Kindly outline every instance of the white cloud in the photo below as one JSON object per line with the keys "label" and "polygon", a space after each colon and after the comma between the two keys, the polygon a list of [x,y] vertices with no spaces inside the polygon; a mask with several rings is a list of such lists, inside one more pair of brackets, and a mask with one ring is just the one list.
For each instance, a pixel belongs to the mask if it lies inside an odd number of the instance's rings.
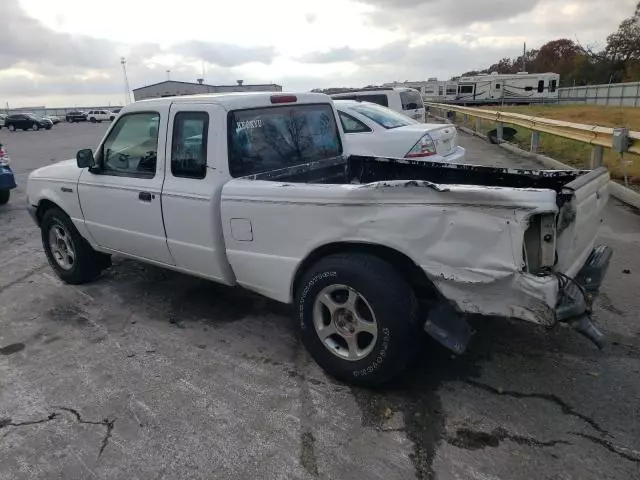
{"label": "white cloud", "polygon": [[107,2],[89,2],[85,0],[0,0],[0,17],[4,22],[0,34],[0,89],[12,104],[28,103],[77,105],[79,99],[93,103],[122,102],[123,86],[120,56],[126,55],[130,84],[134,88],[166,79],[167,68],[175,80],[192,81],[201,76],[203,62],[209,83],[233,83],[240,77],[247,83],[276,82],[290,90],[334,86],[359,86],[395,80],[420,79],[436,76],[443,78],[485,66],[504,56],[518,56],[524,41],[533,48],[561,36],[603,46],[606,36],[616,29],[621,20],[632,14],[636,0],[441,0],[281,0],[214,3],[207,0],[191,0],[187,8],[167,8],[152,0],[111,0]]}

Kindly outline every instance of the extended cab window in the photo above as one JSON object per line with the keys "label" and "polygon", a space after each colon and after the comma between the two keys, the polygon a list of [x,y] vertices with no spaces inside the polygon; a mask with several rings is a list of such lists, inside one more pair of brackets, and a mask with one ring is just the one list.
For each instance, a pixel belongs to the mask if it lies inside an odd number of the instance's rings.
{"label": "extended cab window", "polygon": [[356,133],[371,132],[371,129],[365,124],[352,116],[345,113],[341,111],[337,111],[343,128],[344,133]]}
{"label": "extended cab window", "polygon": [[340,156],[342,149],[334,113],[331,104],[304,104],[233,111],[229,115],[228,131],[229,153],[229,168],[232,176],[239,177]]}
{"label": "extended cab window", "polygon": [[102,150],[102,173],[106,174],[152,178],[156,173],[159,114],[154,112],[145,112],[143,113],[132,113],[119,118],[116,124],[105,141]]}
{"label": "extended cab window", "polygon": [[403,110],[413,110],[423,108],[424,106],[422,98],[417,91],[401,91],[400,96]]}
{"label": "extended cab window", "polygon": [[206,112],[180,112],[175,115],[173,127],[173,131],[171,161],[171,171],[174,176],[179,177],[202,179],[206,177],[207,149],[207,139],[209,116]]}

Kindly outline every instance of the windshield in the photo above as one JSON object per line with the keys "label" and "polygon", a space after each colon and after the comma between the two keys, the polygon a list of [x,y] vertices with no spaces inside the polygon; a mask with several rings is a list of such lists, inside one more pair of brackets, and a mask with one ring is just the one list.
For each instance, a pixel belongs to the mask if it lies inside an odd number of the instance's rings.
{"label": "windshield", "polygon": [[369,103],[359,103],[348,108],[372,120],[385,128],[390,129],[396,128],[418,123],[420,123],[390,109]]}

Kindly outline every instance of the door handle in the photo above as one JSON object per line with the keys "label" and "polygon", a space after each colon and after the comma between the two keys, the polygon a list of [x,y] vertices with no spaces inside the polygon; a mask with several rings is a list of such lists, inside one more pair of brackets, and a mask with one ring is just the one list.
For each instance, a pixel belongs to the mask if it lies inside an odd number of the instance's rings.
{"label": "door handle", "polygon": [[149,192],[139,192],[138,199],[144,202],[151,202],[155,195],[153,195]]}

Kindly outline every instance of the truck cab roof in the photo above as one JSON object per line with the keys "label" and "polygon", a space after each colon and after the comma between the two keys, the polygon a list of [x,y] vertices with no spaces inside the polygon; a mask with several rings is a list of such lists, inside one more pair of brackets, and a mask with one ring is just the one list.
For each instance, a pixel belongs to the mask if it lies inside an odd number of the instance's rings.
{"label": "truck cab roof", "polygon": [[328,95],[318,93],[274,92],[234,92],[230,93],[220,93],[177,96],[142,100],[137,102],[126,108],[128,110],[133,106],[138,105],[147,108],[153,105],[182,104],[196,103],[201,104],[205,103],[212,104],[217,104],[228,110],[264,107],[273,105],[290,104],[330,103],[331,99]]}

